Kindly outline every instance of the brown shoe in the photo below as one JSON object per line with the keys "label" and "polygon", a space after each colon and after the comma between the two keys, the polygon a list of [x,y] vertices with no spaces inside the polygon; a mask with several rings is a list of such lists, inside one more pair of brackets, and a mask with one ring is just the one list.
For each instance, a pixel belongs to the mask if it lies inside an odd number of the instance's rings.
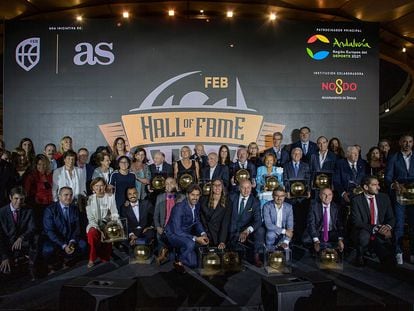
{"label": "brown shoe", "polygon": [[263,267],[263,263],[260,258],[259,254],[255,254],[254,259],[254,265],[259,268]]}
{"label": "brown shoe", "polygon": [[160,250],[159,255],[156,259],[156,261],[157,265],[161,265],[167,261],[168,259],[168,249],[164,247]]}

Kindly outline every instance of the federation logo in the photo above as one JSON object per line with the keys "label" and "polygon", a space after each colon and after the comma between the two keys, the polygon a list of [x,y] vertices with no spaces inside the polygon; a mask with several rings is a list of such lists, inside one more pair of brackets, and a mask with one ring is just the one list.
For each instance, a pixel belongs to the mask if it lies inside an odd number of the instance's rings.
{"label": "federation logo", "polygon": [[[317,51],[315,54],[308,46],[306,49],[307,53],[312,59],[317,60],[322,60],[329,56],[329,51],[324,50],[320,51]],[[330,43],[329,39],[325,36],[320,34],[316,34],[312,36],[311,36],[307,41],[308,44],[312,44],[316,42],[320,42],[328,44]]]}
{"label": "federation logo", "polygon": [[34,38],[29,38],[20,42],[16,48],[15,53],[15,58],[18,65],[26,71],[30,71],[30,70],[37,65],[40,59],[40,37],[32,37]]}

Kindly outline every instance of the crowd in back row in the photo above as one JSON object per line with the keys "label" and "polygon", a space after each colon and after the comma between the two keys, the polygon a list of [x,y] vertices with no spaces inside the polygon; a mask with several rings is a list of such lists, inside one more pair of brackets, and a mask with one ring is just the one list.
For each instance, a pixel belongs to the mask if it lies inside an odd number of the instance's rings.
{"label": "crowd in back row", "polygon": [[[208,244],[223,248],[233,243],[243,243],[251,238],[254,242],[255,265],[261,266],[260,252],[263,244],[288,247],[292,239],[298,243],[309,242],[316,251],[333,243],[341,250],[351,237],[357,250],[357,264],[363,264],[364,251],[370,247],[375,249],[384,262],[403,264],[402,243],[405,222],[409,224],[410,260],[414,263],[414,208],[406,208],[414,203],[404,197],[414,179],[413,137],[405,134],[400,140],[400,151],[390,155],[390,143],[385,139],[368,151],[366,161],[362,159],[360,146],[356,145],[342,149],[339,139],[320,136],[315,143],[310,140],[310,129],[304,126],[300,130],[300,140],[290,145],[282,145],[283,135],[279,132],[274,133],[272,147],[259,153],[258,145],[253,142],[247,147],[239,145],[236,161],[230,161],[230,149],[223,144],[217,152],[205,154],[203,144],[195,145],[194,155],[188,145],[181,148],[180,159],[172,164],[167,163],[162,152],[153,154],[153,163],[149,164],[145,149],[140,147],[127,151],[124,139],[117,137],[112,147],[99,147],[90,157],[86,147],[73,152],[71,137],[62,137],[58,151],[53,143],[47,144],[42,154],[35,155],[33,142],[25,137],[10,156],[5,152],[4,143],[0,148],[0,200],[3,207],[0,211],[0,254],[5,261],[8,248],[14,249],[17,236],[6,243],[4,237],[9,235],[10,225],[2,217],[14,218],[14,200],[26,196],[26,205],[31,208],[34,222],[34,232],[45,234],[52,220],[46,221],[46,211],[53,214],[51,206],[61,204],[59,214],[79,222],[76,234],[82,236],[86,229],[89,248],[89,266],[93,265],[97,257],[108,261],[111,252],[109,246],[97,247],[101,238],[100,224],[110,211],[110,218],[128,217],[128,233],[133,242],[143,236],[148,242],[156,235],[158,239],[158,260],[164,261],[169,243],[180,247],[184,264],[194,265],[194,244]],[[57,246],[67,254],[73,254],[71,240],[62,241],[50,235],[43,247],[43,254],[52,253]],[[190,214],[180,214],[173,208],[178,202],[188,205]],[[315,180],[323,173],[328,179],[328,183],[320,188]],[[291,186],[299,180],[304,187],[298,196]],[[65,207],[75,202],[78,209],[65,216]],[[162,188],[157,187],[153,180],[162,176]],[[196,188],[193,184],[203,185],[209,183],[209,190]],[[188,229],[183,228],[187,216],[191,215]],[[15,189],[15,185],[21,185],[26,193]],[[85,243],[78,246],[78,250],[87,250]],[[10,211],[9,216],[2,216],[5,209]],[[267,183],[272,175],[272,183]],[[200,226],[196,226],[199,216]]]}

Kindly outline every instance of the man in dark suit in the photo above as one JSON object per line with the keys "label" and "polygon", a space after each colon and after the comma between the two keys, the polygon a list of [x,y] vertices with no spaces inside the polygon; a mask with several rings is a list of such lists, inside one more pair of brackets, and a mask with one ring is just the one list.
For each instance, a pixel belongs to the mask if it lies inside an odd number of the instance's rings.
{"label": "man in dark suit", "polygon": [[77,206],[72,204],[73,200],[73,190],[69,187],[63,187],[59,189],[58,199],[59,200],[46,208],[44,213],[43,224],[45,237],[42,249],[43,258],[50,264],[58,253],[68,260],[72,259],[76,256],[82,255],[87,253],[87,244],[84,240],[80,238],[80,226],[79,211]]}
{"label": "man in dark suit", "polygon": [[192,184],[186,190],[187,199],[177,204],[172,210],[170,218],[165,228],[165,233],[171,246],[179,249],[179,260],[174,263],[176,270],[181,273],[185,272],[184,265],[193,268],[197,266],[197,255],[195,250],[197,243],[201,245],[208,245],[209,241],[206,233],[201,223],[199,211],[200,210],[199,201],[201,193],[201,189],[197,184]]}
{"label": "man in dark suit", "polygon": [[206,182],[215,179],[220,179],[222,180],[225,187],[226,188],[228,187],[229,183],[229,170],[227,166],[218,164],[218,157],[217,153],[213,152],[211,152],[208,156],[208,166],[201,169],[201,179]]}
{"label": "man in dark suit", "polygon": [[333,197],[333,191],[329,188],[325,188],[320,191],[319,198],[320,196],[320,202],[314,201],[309,213],[307,221],[307,233],[311,238],[315,252],[318,253],[321,249],[337,247],[341,252],[344,248],[343,237],[343,229],[342,216],[338,206],[332,201]]}
{"label": "man in dark suit", "polygon": [[349,205],[352,197],[354,195],[353,190],[360,185],[366,173],[366,166],[365,161],[359,158],[359,153],[358,149],[354,146],[348,146],[346,153],[346,158],[337,161],[334,176],[334,187],[338,195],[341,200],[343,205]]}
{"label": "man in dark suit", "polygon": [[382,263],[387,267],[395,265],[394,249],[392,243],[392,230],[395,224],[395,220],[390,200],[388,195],[379,192],[379,183],[377,177],[368,175],[362,180],[363,193],[352,198],[351,219],[354,231],[354,240],[357,252],[356,264],[360,266],[364,265],[364,260],[363,256],[365,251],[369,248],[373,249]]}
{"label": "man in dark suit", "polygon": [[413,144],[413,135],[403,135],[400,139],[400,151],[390,156],[387,163],[385,173],[385,181],[394,204],[396,221],[394,235],[395,233],[396,247],[396,258],[398,264],[403,264],[402,243],[404,232],[404,223],[408,223],[409,230],[408,234],[410,241],[410,262],[414,264],[414,204],[411,202],[405,202],[396,199],[404,195],[405,190],[405,185],[414,182],[414,167]]}
{"label": "man in dark suit", "polygon": [[300,140],[296,142],[291,145],[291,151],[295,148],[301,148],[303,153],[303,157],[302,161],[308,163],[310,162],[311,155],[316,153],[318,151],[318,147],[315,142],[310,141],[310,135],[311,131],[309,127],[305,126],[300,128],[299,132]]}
{"label": "man in dark suit", "polygon": [[0,147],[0,206],[4,206],[8,201],[8,195],[12,187],[16,184],[17,178],[17,174],[15,170],[10,163],[2,159],[1,158],[3,154],[4,150]]}
{"label": "man in dark suit", "polygon": [[168,164],[165,160],[165,155],[161,152],[159,151],[154,154],[153,159],[154,163],[150,164],[149,167],[151,178],[150,184],[148,185],[149,197],[150,201],[154,206],[157,196],[161,193],[165,191],[163,190],[152,189],[152,179],[157,176],[162,176],[165,180],[169,177],[173,177],[173,170],[172,165]]}
{"label": "man in dark suit", "polygon": [[197,161],[200,169],[204,168],[208,166],[208,158],[206,154],[205,155],[204,145],[200,144],[196,144],[194,150],[194,154],[190,156],[190,159]]}
{"label": "man in dark suit", "polygon": [[256,167],[252,162],[248,161],[248,153],[246,148],[244,147],[240,147],[237,152],[237,158],[238,158],[236,162],[230,164],[230,192],[239,192],[239,187],[237,179],[236,181],[237,172],[242,169],[246,169],[249,173],[252,186],[254,189],[256,186]]}
{"label": "man in dark suit", "polygon": [[134,187],[128,187],[126,193],[129,202],[129,206],[124,206],[124,214],[127,219],[128,227],[128,234],[130,242],[130,245],[135,245],[138,239],[143,239],[146,244],[151,244],[154,239],[155,234],[154,232],[154,228],[152,225],[152,216],[149,211],[153,209],[150,201],[146,200],[138,200],[138,190]]}
{"label": "man in dark suit", "polygon": [[276,163],[274,165],[278,167],[282,167],[288,162],[290,158],[289,153],[286,149],[282,147],[283,134],[280,132],[277,132],[273,133],[273,146],[270,148],[265,150],[262,154],[262,162],[264,162],[264,156],[269,153],[273,154],[274,155],[276,159]]}
{"label": "man in dark suit", "polygon": [[11,202],[0,209],[0,255],[1,259],[0,268],[0,273],[10,273],[15,259],[22,258],[26,255],[29,255],[29,264],[31,272],[33,272],[33,267],[36,254],[36,240],[34,236],[35,232],[35,227],[31,209],[24,207],[25,197],[24,190],[20,187],[16,187],[11,189],[9,198]]}
{"label": "man in dark suit", "polygon": [[[294,233],[295,231],[294,240],[297,244],[302,242],[302,237],[306,227],[306,219],[308,214],[310,202],[310,172],[309,165],[302,161],[303,155],[302,148],[296,147],[291,150],[291,156],[292,160],[285,164],[283,170],[284,185],[286,186],[286,191],[288,194],[288,202],[293,206],[294,220]],[[290,192],[291,183],[295,180],[303,180],[307,190],[301,197],[292,197]]]}
{"label": "man in dark suit", "polygon": [[234,247],[239,243],[245,243],[249,240],[248,237],[253,236],[254,244],[254,262],[256,266],[260,267],[263,265],[259,255],[263,247],[265,231],[262,225],[260,206],[260,201],[252,195],[252,183],[248,180],[241,180],[239,187],[239,193],[234,193],[230,198],[230,204],[232,211],[229,234],[230,238],[230,245]]}
{"label": "man in dark suit", "polygon": [[168,260],[168,247],[162,237],[164,232],[165,227],[168,223],[172,210],[177,203],[183,201],[186,197],[182,194],[177,192],[177,184],[174,178],[168,177],[165,182],[165,188],[166,192],[158,195],[156,201],[154,215],[153,220],[155,228],[157,232],[158,250],[158,255],[156,259],[157,264],[161,264]]}

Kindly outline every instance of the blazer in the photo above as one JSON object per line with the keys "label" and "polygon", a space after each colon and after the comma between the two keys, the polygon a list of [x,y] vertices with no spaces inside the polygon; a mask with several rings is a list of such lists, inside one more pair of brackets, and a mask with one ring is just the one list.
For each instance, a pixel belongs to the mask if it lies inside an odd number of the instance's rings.
{"label": "blazer", "polygon": [[[318,149],[319,150],[317,145],[315,142],[309,141],[308,142],[308,149],[306,155],[304,152],[303,154],[302,161],[308,163],[310,162],[311,156],[313,154],[317,153]],[[302,142],[300,140],[292,144],[291,145],[291,149],[289,150],[293,150],[295,148],[301,148],[303,152],[302,146]]]}
{"label": "blazer", "polygon": [[[160,227],[164,228],[165,226],[166,214],[166,198],[167,194],[166,193],[162,193],[157,196],[155,205],[155,209],[153,219],[155,228]],[[175,196],[175,201],[176,205],[179,202],[183,201],[185,199],[185,195],[184,195],[180,193],[175,193],[176,197]]]}
{"label": "blazer", "polygon": [[[62,166],[53,171],[53,183],[52,190],[53,198],[55,202],[58,201],[58,193],[59,189],[65,186],[70,186],[66,183],[66,179],[64,177],[64,172],[65,168],[66,167]],[[71,189],[73,190],[73,194],[75,198],[80,194],[84,195],[85,193],[86,195],[86,176],[85,172],[81,169],[77,167],[74,167],[74,172],[77,179],[77,188],[75,189]]]}
{"label": "blazer", "polygon": [[[355,229],[359,230],[364,229],[370,232],[372,232],[374,225],[371,225],[370,210],[369,205],[366,199],[364,193],[354,197],[351,202],[351,220],[353,225]],[[390,200],[387,194],[382,193],[378,193],[375,197],[376,202],[378,211],[377,222],[383,225],[388,224],[393,228],[395,225],[395,219]]]}
{"label": "blazer", "polygon": [[390,190],[391,185],[395,180],[401,183],[414,182],[414,156],[411,156],[410,163],[410,168],[411,169],[407,170],[403,155],[400,151],[396,153],[391,155],[388,160],[385,171],[385,180],[387,188]]}
{"label": "blazer", "polygon": [[17,224],[14,223],[13,216],[9,205],[4,205],[0,210],[0,254],[1,260],[7,259],[12,257],[12,253],[11,248],[13,244],[19,237],[23,237],[23,241],[28,241],[32,240],[35,232],[35,226],[32,215],[32,210],[27,208],[20,208],[19,211],[18,221]]}
{"label": "blazer", "polygon": [[262,162],[264,162],[264,156],[268,153],[270,153],[274,155],[277,161],[274,165],[278,167],[283,167],[283,165],[287,163],[290,159],[290,156],[288,151],[283,147],[281,147],[280,154],[280,158],[278,158],[276,153],[273,147],[270,148],[265,150],[264,150],[262,154]]}
{"label": "blazer", "polygon": [[92,194],[88,199],[86,210],[88,220],[88,224],[86,230],[87,233],[91,227],[100,228],[101,223],[102,219],[104,219],[110,210],[111,216],[111,220],[118,220],[119,216],[115,200],[115,195],[111,195],[105,194],[103,201],[103,206],[99,206],[100,215],[98,211],[96,194]]}
{"label": "blazer", "polygon": [[194,216],[194,221],[193,219],[193,214],[190,206],[188,200],[184,200],[176,204],[176,205],[172,210],[170,218],[168,223],[165,228],[165,232],[167,236],[167,238],[172,237],[180,239],[191,239],[192,241],[194,235],[200,236],[205,230],[201,223],[200,218],[200,206],[199,202],[195,207]]}
{"label": "blazer", "polygon": [[347,192],[355,188],[355,185],[360,185],[366,173],[366,165],[364,160],[360,159],[356,163],[357,175],[355,180],[353,180],[353,174],[347,159],[341,159],[336,162],[336,168],[334,174],[333,183],[334,181],[334,187],[338,194],[341,196],[343,192]]}
{"label": "blazer", "polygon": [[[260,193],[264,191],[264,187],[266,182],[266,177],[269,176],[267,173],[267,167],[265,166],[261,166],[257,169],[256,182],[256,190]],[[270,175],[275,177],[276,177],[279,183],[279,186],[283,187],[283,169],[272,166],[272,171]]]}
{"label": "blazer", "polygon": [[270,231],[274,232],[278,235],[281,235],[283,229],[293,229],[294,218],[293,217],[293,210],[292,205],[286,202],[283,202],[282,207],[282,227],[276,227],[277,219],[277,213],[275,204],[273,200],[266,203],[263,207],[263,215],[266,231]]}
{"label": "blazer", "polygon": [[311,155],[310,162],[310,169],[312,173],[312,175],[317,172],[321,172],[321,171],[333,173],[335,169],[336,159],[337,159],[336,155],[332,152],[331,151],[327,151],[325,159],[321,168],[319,158],[319,152],[317,152]]}
{"label": "blazer", "polygon": [[228,234],[231,215],[232,211],[228,200],[224,207],[219,204],[213,211],[209,206],[209,197],[203,197],[201,201],[200,217],[203,226],[207,231],[208,236],[210,240],[210,244],[215,245],[215,246],[221,243],[221,242],[226,243]]}
{"label": "blazer", "polygon": [[[311,206],[307,219],[307,232],[311,238],[317,238],[321,241],[321,236],[323,229],[323,206],[321,202],[315,202]],[[329,208],[330,216],[330,228],[331,226],[330,234],[335,232],[339,238],[344,236],[344,229],[342,215],[340,211],[339,206],[332,201]]]}
{"label": "blazer", "polygon": [[69,205],[69,222],[66,221],[60,204],[59,202],[54,202],[45,209],[44,214],[43,220],[44,232],[48,239],[57,245],[61,248],[70,241],[73,240],[77,243],[80,239],[80,228],[79,211],[76,205]]}
{"label": "blazer", "polygon": [[300,161],[299,164],[299,168],[297,176],[295,176],[295,172],[294,168],[293,163],[294,162],[290,161],[284,165],[283,170],[283,178],[285,187],[287,192],[290,192],[290,185],[289,180],[300,179],[304,179],[307,185],[308,190],[309,190],[310,182],[310,171],[309,166],[307,163]]}
{"label": "blazer", "polygon": [[[218,164],[217,165],[213,173],[212,179],[218,178],[222,180],[224,184],[224,187],[227,188],[229,184],[229,169],[227,166]],[[201,169],[201,179],[205,181],[211,180],[210,179],[210,167],[208,166]]]}
{"label": "blazer", "polygon": [[208,156],[206,155],[198,156],[195,154],[194,154],[190,156],[190,159],[195,160],[199,163],[199,165],[200,169],[208,166]]}
{"label": "blazer", "polygon": [[9,202],[8,197],[10,190],[16,185],[17,179],[17,174],[15,170],[11,164],[6,161],[2,159],[0,159],[0,206],[3,206]]}
{"label": "blazer", "polygon": [[149,217],[149,212],[152,208],[152,205],[149,200],[140,200],[138,204],[139,214],[139,219],[137,219],[133,209],[130,203],[127,207],[123,207],[124,211],[124,214],[127,219],[128,227],[128,235],[131,233],[135,234],[138,238],[142,233],[143,229],[150,226],[152,221]]}
{"label": "blazer", "polygon": [[162,165],[162,169],[160,173],[159,171],[158,173],[156,165],[154,163],[149,165],[150,175],[150,176],[154,177],[158,175],[161,175],[165,177],[165,178],[174,176],[173,171],[172,165],[171,165],[164,161]]}
{"label": "blazer", "polygon": [[[98,177],[101,177],[105,179],[104,175],[100,167],[97,167],[93,172],[92,179],[94,179]],[[108,172],[108,178],[107,183],[109,183],[110,177],[114,170],[112,167],[109,167]]]}
{"label": "blazer", "polygon": [[262,224],[261,214],[260,201],[255,197],[251,194],[248,198],[243,211],[239,216],[239,198],[240,194],[236,193],[230,197],[230,204],[232,211],[230,226],[230,234],[233,235],[237,234],[250,226],[251,226],[255,232]]}

